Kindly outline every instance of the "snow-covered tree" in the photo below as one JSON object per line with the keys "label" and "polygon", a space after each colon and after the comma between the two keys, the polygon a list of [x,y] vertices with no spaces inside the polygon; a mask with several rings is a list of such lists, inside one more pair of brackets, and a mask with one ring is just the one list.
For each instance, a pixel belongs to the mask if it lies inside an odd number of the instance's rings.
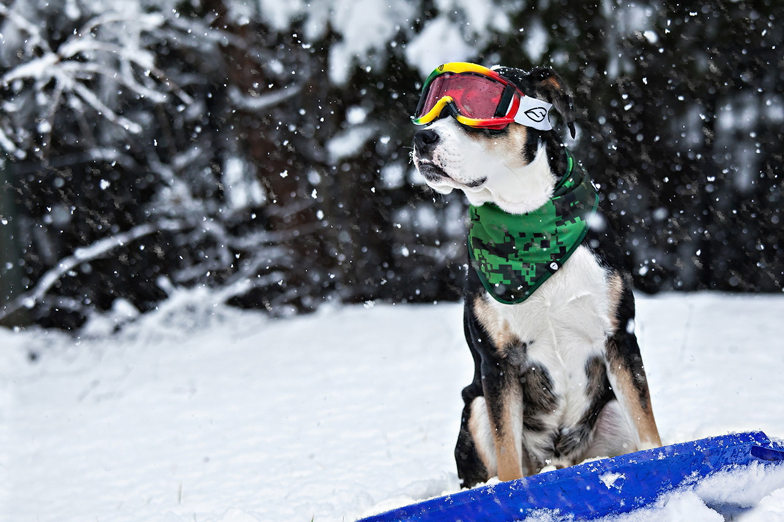
{"label": "snow-covered tree", "polygon": [[463,202],[459,195],[437,196],[426,190],[409,163],[413,128],[409,121],[423,77],[439,63],[464,60],[529,68],[540,65],[555,67],[573,89],[578,112],[576,140],[567,140],[601,189],[603,202],[628,254],[638,287],[648,291],[667,289],[780,290],[782,282],[784,240],[780,231],[781,154],[784,89],[780,51],[784,44],[783,7],[774,2],[703,2],[695,9],[668,1],[536,2],[489,0],[321,0],[317,2],[260,0],[8,0],[0,5],[0,147],[7,157],[2,170],[8,190],[0,200],[5,254],[0,275],[13,297],[0,316],[19,308],[43,324],[78,325],[95,310],[108,310],[120,296],[142,311],[155,306],[174,286],[205,284],[225,288],[224,296],[237,306],[262,307],[276,314],[314,309],[323,299],[425,301],[458,298],[464,261]]}

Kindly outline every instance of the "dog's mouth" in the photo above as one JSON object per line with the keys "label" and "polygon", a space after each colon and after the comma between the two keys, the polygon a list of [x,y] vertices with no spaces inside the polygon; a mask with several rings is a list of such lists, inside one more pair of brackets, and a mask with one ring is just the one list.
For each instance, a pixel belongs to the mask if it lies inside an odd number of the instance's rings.
{"label": "dog's mouth", "polygon": [[465,186],[469,188],[478,188],[482,186],[487,180],[487,178],[485,177],[472,182],[466,183],[464,183]]}
{"label": "dog's mouth", "polygon": [[449,175],[440,167],[436,165],[430,161],[424,161],[420,160],[418,163],[418,169],[420,173],[426,180],[435,182],[440,181],[444,178],[451,179]]}
{"label": "dog's mouth", "polygon": [[477,180],[465,183],[456,180],[447,174],[443,169],[432,162],[425,160],[420,160],[418,163],[418,170],[426,180],[435,183],[443,182],[446,179],[463,187],[472,188],[477,188],[483,185],[487,180],[486,176]]}

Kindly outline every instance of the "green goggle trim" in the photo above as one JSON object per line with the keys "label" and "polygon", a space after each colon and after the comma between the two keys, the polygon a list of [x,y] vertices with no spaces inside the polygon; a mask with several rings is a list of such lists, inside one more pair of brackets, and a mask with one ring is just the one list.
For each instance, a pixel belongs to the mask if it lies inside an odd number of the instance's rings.
{"label": "green goggle trim", "polygon": [[468,239],[470,259],[483,285],[493,298],[502,304],[516,304],[525,301],[551,276],[558,271],[580,245],[587,234],[590,219],[598,210],[598,195],[588,176],[567,150],[568,162],[567,174],[556,185],[553,197],[539,209],[526,214],[509,214],[490,202],[480,206],[471,206]]}

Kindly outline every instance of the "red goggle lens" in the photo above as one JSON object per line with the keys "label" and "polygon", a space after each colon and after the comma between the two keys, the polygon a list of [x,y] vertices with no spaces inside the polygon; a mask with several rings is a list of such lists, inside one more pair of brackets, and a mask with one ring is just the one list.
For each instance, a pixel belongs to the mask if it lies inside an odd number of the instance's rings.
{"label": "red goggle lens", "polygon": [[426,93],[424,102],[416,117],[420,117],[428,113],[444,96],[451,96],[460,114],[473,119],[489,119],[494,117],[499,105],[506,86],[499,82],[487,77],[468,73],[455,74],[445,73],[432,80]]}

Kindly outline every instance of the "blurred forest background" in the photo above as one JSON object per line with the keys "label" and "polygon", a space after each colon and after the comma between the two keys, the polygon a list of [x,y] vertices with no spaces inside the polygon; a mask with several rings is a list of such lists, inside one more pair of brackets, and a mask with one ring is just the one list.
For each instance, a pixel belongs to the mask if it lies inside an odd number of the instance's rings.
{"label": "blurred forest background", "polygon": [[424,76],[440,62],[465,61],[521,67],[552,66],[574,91],[578,132],[568,143],[601,189],[602,204],[622,238],[638,290],[782,292],[784,267],[781,202],[784,147],[784,4],[780,0],[680,2],[669,1],[445,0],[0,0],[0,300],[2,325],[30,324],[76,329],[97,312],[131,315],[152,309],[177,288],[208,284],[224,302],[281,316],[313,310],[324,302],[458,300],[464,274],[464,202],[458,193],[445,197],[428,191],[411,167],[410,146],[415,128],[409,123]]}

